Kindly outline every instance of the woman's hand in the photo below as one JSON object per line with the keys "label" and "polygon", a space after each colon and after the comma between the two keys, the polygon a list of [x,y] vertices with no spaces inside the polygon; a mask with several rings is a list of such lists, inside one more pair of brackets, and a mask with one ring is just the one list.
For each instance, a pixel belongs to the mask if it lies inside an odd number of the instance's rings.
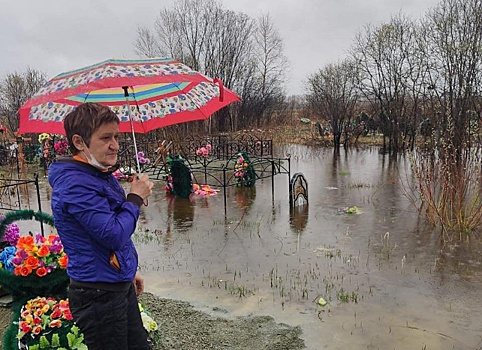
{"label": "woman's hand", "polygon": [[131,183],[130,192],[128,193],[132,193],[137,195],[142,198],[145,203],[147,199],[152,193],[153,184],[150,180],[149,182],[149,177],[146,175],[142,175],[139,177],[135,174],[131,177],[132,181]]}
{"label": "woman's hand", "polygon": [[138,296],[142,294],[144,290],[144,280],[142,276],[141,276],[139,272],[136,272],[136,274],[133,282],[134,284],[136,295]]}

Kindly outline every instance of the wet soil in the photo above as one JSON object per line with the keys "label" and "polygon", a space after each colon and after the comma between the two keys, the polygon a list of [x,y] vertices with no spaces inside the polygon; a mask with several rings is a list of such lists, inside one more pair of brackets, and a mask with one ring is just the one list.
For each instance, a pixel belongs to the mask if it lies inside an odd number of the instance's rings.
{"label": "wet soil", "polygon": [[[181,349],[185,350],[204,349],[224,349],[289,350],[305,349],[304,342],[300,337],[301,331],[300,327],[291,327],[287,325],[275,322],[273,318],[268,316],[248,317],[240,317],[228,320],[223,314],[227,316],[227,311],[220,309],[213,309],[214,316],[194,309],[192,305],[186,302],[160,298],[145,292],[140,299],[159,326],[159,335],[157,343],[153,348],[154,350]],[[1,338],[11,322],[11,313],[9,309],[0,308],[0,336]]]}

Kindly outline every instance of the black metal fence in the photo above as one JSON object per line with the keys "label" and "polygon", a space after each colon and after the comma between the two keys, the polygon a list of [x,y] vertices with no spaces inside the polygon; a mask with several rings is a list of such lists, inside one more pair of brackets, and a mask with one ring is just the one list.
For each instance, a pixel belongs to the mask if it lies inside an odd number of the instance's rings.
{"label": "black metal fence", "polygon": [[[38,175],[36,172],[33,180],[27,179],[0,178],[0,210],[14,210],[33,209],[37,211],[42,211]],[[44,231],[43,224],[41,224],[41,232],[44,236]]]}
{"label": "black metal fence", "polygon": [[233,136],[225,135],[195,136],[188,137],[181,141],[174,141],[170,153],[182,155],[185,158],[192,158],[196,156],[196,151],[201,148],[210,145],[211,149],[209,152],[211,158],[228,160],[240,152],[243,151],[254,157],[271,157],[273,154],[273,145],[272,140],[249,134],[241,134]]}

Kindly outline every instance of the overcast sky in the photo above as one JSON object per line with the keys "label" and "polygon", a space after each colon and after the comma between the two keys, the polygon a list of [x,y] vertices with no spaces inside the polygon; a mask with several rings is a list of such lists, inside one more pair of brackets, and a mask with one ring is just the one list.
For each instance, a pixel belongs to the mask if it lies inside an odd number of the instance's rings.
{"label": "overcast sky", "polygon": [[[7,73],[16,71],[21,72],[28,66],[45,72],[50,78],[61,72],[82,67],[110,58],[136,58],[133,47],[136,36],[136,29],[139,25],[152,28],[160,10],[177,0],[85,0],[81,1],[59,0],[0,0],[0,79]],[[439,0],[220,0],[224,8],[244,12],[253,17],[268,13],[284,40],[285,52],[291,64],[286,91],[290,94],[302,94],[307,76],[331,62],[344,58],[355,36],[367,23],[378,24],[389,21],[391,16],[401,11],[416,20],[437,4]]]}

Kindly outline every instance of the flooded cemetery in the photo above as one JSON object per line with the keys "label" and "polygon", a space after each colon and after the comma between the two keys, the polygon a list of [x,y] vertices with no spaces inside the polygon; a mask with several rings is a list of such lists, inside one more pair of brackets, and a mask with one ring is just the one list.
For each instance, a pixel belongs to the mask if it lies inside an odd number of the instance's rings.
{"label": "flooded cemetery", "polygon": [[[294,145],[276,146],[272,153],[289,163],[291,174],[301,172],[308,182],[308,205],[299,205],[290,209],[289,192],[289,175],[282,173],[259,180],[251,187],[215,187],[220,192],[212,196],[195,195],[185,198],[166,194],[165,181],[156,180],[154,193],[142,214],[135,237],[142,271],[146,279],[147,290],[161,297],[187,301],[199,309],[215,316],[229,317],[252,315],[270,315],[278,322],[300,327],[307,349],[479,349],[482,345],[482,322],[480,305],[482,274],[480,241],[474,240],[443,246],[438,233],[418,212],[408,198],[406,190],[413,179],[406,156],[392,157],[382,154],[375,148],[335,152],[331,149]],[[49,211],[49,187],[45,179],[40,177],[40,193],[44,210]],[[28,195],[35,199],[35,190]]]}
{"label": "flooded cemetery", "polygon": [[[146,279],[147,291],[164,298],[186,301],[198,309],[216,317],[231,318],[238,316],[272,316],[276,322],[300,327],[306,349],[479,349],[482,345],[482,319],[480,315],[480,286],[482,282],[481,242],[477,240],[443,244],[438,233],[416,209],[406,192],[414,180],[407,155],[395,157],[380,153],[378,147],[336,152],[332,149],[295,145],[275,146],[264,169],[270,176],[260,177],[253,186],[231,186],[232,170],[226,182],[211,186],[216,195],[192,194],[187,198],[166,193],[166,179],[157,174],[153,194],[143,211],[134,238],[139,253],[141,270]],[[307,181],[307,200],[290,204],[290,177],[300,172]],[[222,168],[205,160],[192,165],[196,181],[203,184],[206,168],[212,178],[222,178]],[[34,179],[26,191],[9,198],[34,208],[38,206]],[[50,187],[41,171],[38,180],[42,210],[49,212]],[[19,227],[39,231],[36,222],[21,222]],[[277,165],[272,174],[273,159]],[[253,156],[252,163],[261,162]]]}
{"label": "flooded cemetery", "polygon": [[[45,1],[32,9],[40,20],[3,21],[12,27],[3,46],[16,48],[0,79],[0,349],[86,349],[119,341],[159,350],[227,349],[232,350],[482,350],[482,33],[482,0],[391,1],[346,5],[264,1],[227,1],[181,0],[138,5],[135,19],[121,6],[102,7],[102,26],[94,25],[98,18],[66,2],[53,11]],[[9,19],[28,13],[17,1],[3,8]],[[84,288],[119,306],[111,308],[94,297],[83,296]],[[133,298],[113,302],[121,289]],[[123,34],[117,30],[119,22],[131,24]],[[72,38],[92,38],[71,46]],[[109,309],[105,314],[89,303]],[[86,35],[85,28],[101,29]]]}

